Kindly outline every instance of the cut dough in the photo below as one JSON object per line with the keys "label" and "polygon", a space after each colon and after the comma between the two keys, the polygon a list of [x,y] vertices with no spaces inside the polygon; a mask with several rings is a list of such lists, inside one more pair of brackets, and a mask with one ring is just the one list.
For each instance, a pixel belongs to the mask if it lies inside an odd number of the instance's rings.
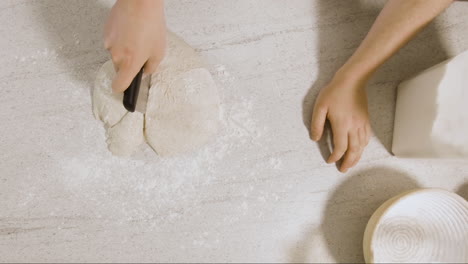
{"label": "cut dough", "polygon": [[135,152],[145,140],[159,155],[174,155],[191,151],[203,145],[216,135],[219,124],[219,96],[217,88],[209,72],[205,69],[201,60],[194,50],[175,34],[168,32],[167,54],[155,73],[151,77],[151,83],[145,116],[140,112],[128,113],[122,104],[122,94],[112,94],[111,81],[115,74],[111,60],[105,63],[102,67],[97,76],[93,93],[93,110],[95,117],[103,122],[107,132],[109,149],[114,155],[127,156]]}
{"label": "cut dough", "polygon": [[131,113],[127,112],[122,103],[123,98],[123,94],[116,94],[112,92],[111,84],[115,74],[114,68],[112,62],[108,60],[101,68],[97,76],[93,93],[93,110],[95,117],[103,122],[107,132],[107,141],[109,149],[113,154],[120,156],[129,156],[144,142],[143,133],[144,118],[142,113],[137,112]]}
{"label": "cut dough", "polygon": [[216,86],[210,74],[206,69],[202,68],[203,64],[193,49],[181,39],[171,35],[168,40],[168,51],[156,74],[152,75],[151,87],[148,100],[146,116],[146,140],[159,155],[171,155],[192,150],[202,145],[216,134],[219,121],[219,97]]}
{"label": "cut dough", "polygon": [[107,131],[108,137],[107,141],[109,148],[111,152],[121,156],[128,156],[132,154],[144,141],[144,136],[142,132],[143,131],[144,117],[143,113],[135,112],[131,113],[127,112],[124,116],[118,123],[111,127]]}
{"label": "cut dough", "polygon": [[93,92],[93,112],[96,119],[103,121],[104,125],[109,127],[117,124],[127,112],[122,103],[123,97],[123,93],[116,94],[112,92],[111,84],[112,80],[115,76],[115,71],[113,67],[112,61],[108,61],[101,67],[97,75]]}

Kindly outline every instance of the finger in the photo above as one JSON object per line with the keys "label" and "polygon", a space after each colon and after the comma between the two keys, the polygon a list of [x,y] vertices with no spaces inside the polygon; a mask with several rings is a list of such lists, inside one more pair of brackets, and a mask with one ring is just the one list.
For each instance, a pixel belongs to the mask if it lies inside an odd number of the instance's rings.
{"label": "finger", "polygon": [[120,54],[119,52],[114,52],[116,51],[112,49],[112,47],[111,46],[108,50],[111,56],[111,60],[112,60],[115,72],[118,72],[119,68],[119,65],[123,63],[123,58]]}
{"label": "finger", "polygon": [[361,147],[359,154],[355,159],[351,165],[350,168],[352,168],[357,165],[357,163],[361,160],[363,152],[364,152],[364,148]]}
{"label": "finger", "polygon": [[316,104],[313,111],[311,125],[311,132],[312,140],[317,141],[322,137],[325,123],[328,111],[327,108],[320,106]]}
{"label": "finger", "polygon": [[133,64],[123,63],[125,64],[117,65],[118,70],[116,75],[113,81],[112,86],[113,91],[117,93],[125,91],[129,86],[134,78],[140,70],[141,66],[137,64]]}
{"label": "finger", "polygon": [[111,37],[110,32],[107,25],[106,26],[104,30],[104,40],[103,45],[106,50],[109,50],[111,47]]}
{"label": "finger", "polygon": [[373,133],[372,132],[371,126],[368,124],[367,123],[365,131],[366,133],[366,147],[369,143],[370,139],[371,138]]}
{"label": "finger", "polygon": [[348,148],[341,165],[340,171],[343,172],[347,172],[347,171],[352,165],[355,161],[360,156],[361,150],[362,149],[360,145],[358,133],[357,131],[351,131],[348,135]]}
{"label": "finger", "polygon": [[366,145],[366,131],[364,126],[363,128],[359,128],[358,130],[359,144],[361,147],[365,147]]}
{"label": "finger", "polygon": [[111,44],[113,39],[115,39],[115,34],[113,30],[111,30],[111,25],[110,23],[106,23],[106,24],[104,27],[104,33],[103,38],[104,36],[104,42],[103,44],[105,49],[108,50],[111,48]]}
{"label": "finger", "polygon": [[104,49],[109,50],[110,50],[111,47],[110,42],[108,39],[105,39],[103,44],[104,48]]}
{"label": "finger", "polygon": [[333,135],[334,148],[332,153],[329,158],[328,157],[327,163],[332,163],[338,161],[343,156],[347,149],[348,145],[348,130],[345,126],[339,125],[341,123],[337,122],[331,122]]}
{"label": "finger", "polygon": [[360,150],[358,155],[354,160],[351,165],[350,168],[354,167],[358,163],[361,158],[366,146],[367,146],[366,131],[365,127],[358,129],[358,133],[360,146]]}
{"label": "finger", "polygon": [[358,129],[359,142],[361,150],[358,157],[353,161],[350,167],[351,168],[355,166],[359,161],[361,158],[364,151],[364,149],[367,145],[366,130],[366,128],[364,127]]}
{"label": "finger", "polygon": [[145,63],[144,68],[144,74],[147,75],[154,73],[157,69],[161,61],[158,59],[152,57]]}

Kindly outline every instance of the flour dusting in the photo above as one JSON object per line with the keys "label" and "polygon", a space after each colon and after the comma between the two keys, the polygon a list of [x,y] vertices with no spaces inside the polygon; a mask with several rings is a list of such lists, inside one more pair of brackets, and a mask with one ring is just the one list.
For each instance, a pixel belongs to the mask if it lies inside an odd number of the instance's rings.
{"label": "flour dusting", "polygon": [[[254,116],[255,101],[251,98],[232,95],[236,80],[229,74],[224,66],[217,66],[211,73],[218,85],[222,101],[220,114],[221,126],[217,137],[206,146],[196,151],[181,156],[166,158],[158,157],[148,146],[143,146],[140,152],[131,158],[121,158],[113,156],[107,151],[105,144],[85,146],[87,155],[71,156],[69,152],[50,153],[51,157],[59,164],[63,171],[59,182],[75,201],[81,213],[108,221],[124,223],[131,221],[150,221],[149,227],[155,227],[159,224],[173,221],[198,208],[205,195],[203,191],[211,188],[213,184],[225,181],[235,181],[241,176],[255,179],[258,170],[277,169],[281,168],[281,160],[273,158],[258,163],[250,169],[240,164],[232,163],[238,153],[243,153],[244,149],[261,147],[258,141],[268,130],[260,126]],[[248,197],[257,193],[252,185],[245,190],[238,207],[233,207],[232,211],[244,216],[249,210]],[[93,135],[103,135],[103,128],[96,122],[96,127],[85,132],[91,139]],[[67,212],[68,208],[59,206],[51,209],[50,215],[70,214],[74,212]],[[276,197],[264,192],[258,192],[262,201],[275,200]],[[227,92],[231,93],[228,101],[224,96]],[[226,221],[233,222],[236,218],[230,217]],[[111,214],[113,219],[108,218]]]}

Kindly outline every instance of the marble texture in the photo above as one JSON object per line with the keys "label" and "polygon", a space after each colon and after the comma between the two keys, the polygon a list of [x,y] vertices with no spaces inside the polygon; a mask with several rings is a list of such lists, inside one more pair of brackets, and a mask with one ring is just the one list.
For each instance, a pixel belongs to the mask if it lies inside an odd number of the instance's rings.
{"label": "marble texture", "polygon": [[310,141],[307,128],[312,103],[318,91],[359,44],[383,5],[383,1],[296,0],[288,1],[167,1],[166,8],[169,27],[191,44],[210,65],[210,70],[219,86],[223,102],[223,130],[212,143],[197,152],[164,160],[145,147],[132,158],[113,158],[106,148],[104,130],[91,111],[91,89],[97,70],[109,57],[102,45],[102,26],[111,3],[98,1],[22,0],[0,0],[0,83],[0,150],[0,262],[186,262],[363,262],[362,238],[368,218],[382,202],[399,193],[418,187],[439,187],[457,192],[466,198],[468,191],[468,162],[461,160],[398,159],[389,153],[392,135],[396,86],[402,80],[468,48],[467,19],[468,3],[457,2],[379,70],[368,87],[372,122],[375,135],[357,167],[343,175],[323,161],[328,151],[326,141],[319,144]]}

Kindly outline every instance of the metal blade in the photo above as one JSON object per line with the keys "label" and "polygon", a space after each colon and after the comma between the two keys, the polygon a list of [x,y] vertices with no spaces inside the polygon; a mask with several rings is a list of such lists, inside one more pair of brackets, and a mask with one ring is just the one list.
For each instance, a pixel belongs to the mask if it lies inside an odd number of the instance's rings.
{"label": "metal blade", "polygon": [[136,105],[135,110],[144,114],[146,113],[146,109],[149,93],[151,77],[151,75],[149,75],[144,78],[141,81],[139,93]]}

